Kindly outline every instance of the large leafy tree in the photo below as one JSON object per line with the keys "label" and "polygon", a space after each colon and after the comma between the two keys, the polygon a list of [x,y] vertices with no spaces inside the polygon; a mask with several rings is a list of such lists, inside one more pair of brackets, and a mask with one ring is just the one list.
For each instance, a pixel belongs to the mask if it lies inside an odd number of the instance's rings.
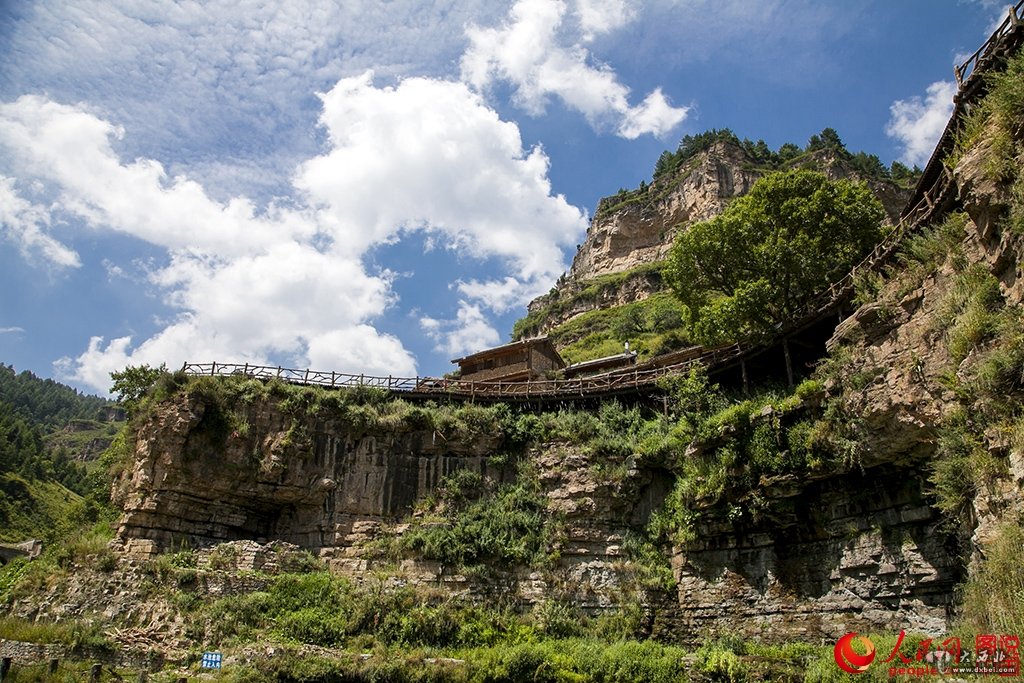
{"label": "large leafy tree", "polygon": [[800,169],[769,175],[759,180],[747,195],[732,202],[722,214],[710,221],[698,223],[678,236],[670,255],[666,275],[677,296],[688,310],[695,339],[706,345],[768,336],[778,324],[792,318],[809,299],[857,263],[880,240],[884,208],[864,185],[843,180],[831,181],[821,173]]}

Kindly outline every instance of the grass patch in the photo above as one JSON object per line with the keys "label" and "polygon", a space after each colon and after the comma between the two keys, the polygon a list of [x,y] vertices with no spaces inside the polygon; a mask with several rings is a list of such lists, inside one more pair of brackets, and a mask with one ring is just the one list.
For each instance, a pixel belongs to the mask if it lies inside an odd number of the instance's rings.
{"label": "grass patch", "polygon": [[1017,521],[1008,521],[1001,528],[994,541],[984,548],[984,559],[980,566],[970,577],[963,588],[962,597],[963,613],[961,627],[975,633],[1015,634],[1024,631],[1024,567],[1020,560],[1024,553],[1024,527]]}
{"label": "grass patch", "polygon": [[546,511],[546,499],[534,477],[525,476],[522,467],[518,483],[489,487],[477,474],[466,472],[458,472],[446,478],[435,494],[437,502],[435,510],[443,521],[417,521],[399,540],[399,550],[459,567],[500,562],[532,565],[544,563],[558,523]]}
{"label": "grass patch", "polygon": [[70,620],[58,622],[32,621],[12,616],[0,617],[0,638],[4,639],[43,644],[62,644],[77,648],[89,648],[110,649],[112,643],[103,635],[101,626],[97,624]]}

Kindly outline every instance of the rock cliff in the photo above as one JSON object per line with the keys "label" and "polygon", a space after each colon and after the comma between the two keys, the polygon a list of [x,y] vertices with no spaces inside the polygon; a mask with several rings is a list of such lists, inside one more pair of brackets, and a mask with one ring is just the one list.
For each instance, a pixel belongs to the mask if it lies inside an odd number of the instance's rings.
{"label": "rock cliff", "polygon": [[[833,636],[853,630],[913,630],[941,634],[955,617],[958,584],[982,565],[996,538],[1024,516],[1024,455],[1019,437],[1021,326],[1024,297],[1021,281],[1024,240],[1009,220],[1018,199],[1008,189],[1016,172],[993,180],[993,149],[984,134],[962,157],[953,172],[960,209],[905,243],[900,263],[872,281],[877,292],[838,327],[828,343],[829,355],[818,371],[828,393],[832,425],[840,431],[847,464],[836,471],[781,478],[762,477],[753,487],[736,487],[700,521],[694,542],[677,547],[673,561],[679,589],[679,617],[685,627],[747,634],[789,632],[806,636]],[[746,514],[748,504],[760,511],[758,520]]]}
{"label": "rock cliff", "polygon": [[[665,260],[678,232],[697,222],[709,220],[722,212],[730,200],[746,194],[758,179],[774,169],[761,165],[738,143],[722,139],[688,160],[675,172],[656,178],[652,184],[604,198],[599,203],[584,242],[579,245],[570,270],[549,293],[529,302],[528,313],[537,318],[530,327],[529,334],[545,333],[586,312],[636,302],[667,288],[657,272],[645,267]],[[895,224],[910,192],[891,181],[863,177],[840,155],[828,150],[819,150],[800,157],[794,165],[820,170],[832,179],[849,179],[864,181],[883,204],[891,222]],[[614,274],[625,274],[612,286],[600,286],[600,296],[579,296],[602,278]],[[571,305],[551,306],[558,301],[570,301]]]}
{"label": "rock cliff", "polygon": [[[592,613],[637,604],[644,610],[643,631],[671,641],[692,641],[713,632],[769,639],[831,639],[851,630],[945,632],[954,613],[957,588],[1009,515],[1024,513],[1024,454],[1013,434],[1019,380],[1008,370],[1008,397],[992,396],[992,354],[1015,353],[1018,337],[995,334],[1021,317],[1021,237],[1003,227],[1012,194],[988,178],[983,144],[964,156],[954,173],[964,211],[908,242],[903,261],[869,283],[874,294],[834,331],[829,356],[817,372],[821,396],[795,400],[792,416],[767,409],[757,417],[771,436],[769,457],[786,460],[795,446],[780,437],[800,419],[812,451],[827,442],[829,463],[760,471],[726,424],[680,449],[646,449],[637,438],[632,452],[580,439],[590,421],[510,457],[508,434],[534,422],[487,423],[499,414],[470,406],[428,416],[434,408],[322,405],[262,390],[225,397],[200,389],[181,391],[157,406],[138,430],[132,463],[117,485],[124,510],[116,542],[129,557],[149,557],[184,543],[202,546],[240,540],[290,542],[318,553],[335,570],[359,579],[375,569],[483,601],[498,596],[526,606],[557,598]],[[494,484],[532,478],[551,529],[543,562],[495,561],[484,575],[411,553],[399,540],[412,529],[454,524],[435,495],[446,476],[465,469]],[[685,516],[693,521],[690,535],[660,550],[665,566],[659,571],[655,545],[638,552],[637,541],[665,506],[689,461],[702,456],[727,463],[719,495],[696,499]],[[680,183],[704,199],[684,202],[682,191],[662,197],[652,215],[703,216],[753,179],[753,172],[718,165],[727,149],[700,158]],[[619,251],[581,251],[576,273],[615,267],[661,248],[640,235],[654,230],[639,204],[607,211],[600,238]],[[948,444],[958,438],[970,446],[986,477],[956,491],[960,452]],[[615,242],[629,215],[635,239]],[[382,547],[404,547],[397,562]],[[652,428],[668,434],[671,422]],[[947,461],[955,476],[941,475]],[[703,488],[709,475],[693,480]]]}
{"label": "rock cliff", "polygon": [[680,226],[709,219],[719,214],[729,199],[745,194],[762,174],[739,146],[725,141],[717,143],[691,160],[674,177],[662,178],[638,190],[601,199],[584,242],[579,248],[569,273],[569,280],[579,282],[605,274],[624,271],[640,265],[664,259]]}
{"label": "rock cliff", "polygon": [[[494,451],[495,441],[484,434],[473,440],[447,440],[444,434],[407,427],[397,430],[374,430],[314,414],[291,415],[272,399],[228,408],[200,393],[181,393],[154,411],[136,435],[133,465],[118,483],[124,512],[118,536],[129,554],[148,556],[183,543],[200,546],[218,542],[252,539],[261,542],[276,539],[315,549],[345,545],[350,534],[369,523],[395,519],[411,511],[413,503],[434,489],[442,478],[459,468],[488,473],[488,454]],[[239,428],[228,429],[224,411],[230,409]]]}

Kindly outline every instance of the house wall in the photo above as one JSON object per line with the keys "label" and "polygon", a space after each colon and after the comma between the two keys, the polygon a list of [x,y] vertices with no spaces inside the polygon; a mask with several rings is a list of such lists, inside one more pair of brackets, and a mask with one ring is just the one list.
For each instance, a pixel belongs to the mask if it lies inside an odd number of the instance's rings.
{"label": "house wall", "polygon": [[512,376],[520,376],[525,379],[530,370],[526,361],[524,361],[485,369],[470,373],[463,372],[460,378],[464,380],[477,381],[494,381]]}
{"label": "house wall", "polygon": [[549,371],[557,370],[564,367],[564,363],[552,348],[544,346],[530,348],[531,354],[530,363],[531,369],[535,375],[542,374]]}

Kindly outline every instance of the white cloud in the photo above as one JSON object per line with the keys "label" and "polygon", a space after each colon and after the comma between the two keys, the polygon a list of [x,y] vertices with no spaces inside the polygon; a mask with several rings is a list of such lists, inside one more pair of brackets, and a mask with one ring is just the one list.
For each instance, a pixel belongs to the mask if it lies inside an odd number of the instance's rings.
{"label": "white cloud", "polygon": [[15,179],[0,175],[0,233],[17,245],[22,255],[30,260],[39,257],[52,265],[60,267],[80,267],[80,259],[77,253],[45,232],[44,227],[48,227],[50,223],[49,211],[45,207],[31,203],[19,196],[15,188]]}
{"label": "white cloud", "polygon": [[927,87],[925,98],[917,96],[904,100],[897,100],[890,107],[890,119],[885,130],[886,134],[900,142],[903,146],[902,160],[909,164],[923,165],[927,162],[952,113],[956,85],[952,82],[938,81]]}
{"label": "white cloud", "polygon": [[16,326],[12,326],[10,327],[0,327],[0,334],[20,334],[25,332],[24,328]]}
{"label": "white cloud", "polygon": [[523,282],[511,276],[500,279],[482,281],[473,279],[467,281],[459,280],[456,284],[458,291],[463,295],[470,299],[482,302],[489,308],[497,313],[501,314],[526,303],[549,290],[552,280],[546,278]]}
{"label": "white cloud", "polygon": [[421,328],[425,334],[437,343],[436,349],[455,357],[470,354],[499,344],[500,336],[496,329],[490,325],[480,307],[460,300],[456,318],[452,320],[440,320],[424,316],[420,321]]}
{"label": "white cloud", "polygon": [[[68,377],[105,391],[109,373],[127,364],[178,365],[185,361],[264,362],[271,357],[284,357],[299,365],[330,358],[361,360],[360,371],[415,372],[414,358],[392,337],[377,334],[365,322],[382,313],[392,298],[387,277],[367,275],[357,256],[332,246],[312,211],[269,206],[260,212],[245,196],[221,203],[209,198],[203,187],[185,177],[168,178],[158,162],[143,158],[124,164],[110,143],[122,133],[116,127],[80,109],[29,96],[0,106],[0,142],[19,171],[52,187],[58,199],[55,209],[84,221],[95,230],[116,230],[167,250],[168,262],[149,271],[147,279],[164,293],[165,302],[180,313],[155,334],[139,342],[127,336],[107,341],[93,336],[88,349],[75,359],[64,359],[60,366]],[[331,346],[365,349],[360,353],[329,353]],[[106,259],[107,273],[117,273],[119,265]]]}
{"label": "white cloud", "polygon": [[123,137],[124,131],[82,109],[53,102],[43,97],[26,95],[12,103],[0,105],[0,142],[6,143],[21,171],[38,177],[59,180],[62,204],[65,208],[97,225],[112,228],[166,248],[191,250],[201,253],[230,255],[276,243],[282,231],[311,234],[312,226],[292,219],[286,212],[278,212],[274,219],[256,218],[254,204],[244,197],[235,198],[224,204],[211,200],[200,185],[184,176],[168,178],[161,164],[151,159],[139,159],[129,164],[122,163],[112,147],[112,140]]}
{"label": "white cloud", "polygon": [[[508,81],[515,85],[515,102],[533,114],[543,113],[550,95],[558,96],[567,106],[580,111],[594,127],[613,127],[620,136],[631,139],[647,133],[662,135],[686,119],[687,108],[671,106],[660,90],[655,91],[637,108],[629,104],[630,89],[619,82],[616,73],[606,65],[593,65],[589,51],[578,41],[564,47],[560,30],[567,13],[567,6],[559,0],[519,0],[512,8],[506,21],[500,28],[484,28],[474,25],[466,29],[470,44],[461,61],[463,79],[479,90],[486,89],[495,79]],[[621,2],[585,2],[579,7],[584,41],[597,32],[609,30],[628,21],[628,14]]]}
{"label": "white cloud", "polygon": [[619,132],[622,137],[629,139],[634,139],[646,133],[650,133],[659,136],[667,134],[676,125],[681,121],[685,113],[677,117],[679,110],[671,106],[661,89],[657,88],[645,98],[641,104],[628,110],[619,128]]}
{"label": "white cloud", "polygon": [[[516,124],[503,121],[462,83],[416,78],[378,89],[367,75],[343,80],[321,98],[329,149],[298,167],[294,180],[300,195],[285,207],[273,203],[260,207],[242,195],[217,202],[201,184],[183,175],[172,177],[153,159],[121,160],[114,144],[128,133],[87,111],[31,95],[0,106],[0,142],[7,164],[29,183],[40,183],[57,200],[36,218],[44,223],[58,213],[97,231],[117,231],[166,250],[166,260],[140,270],[176,313],[147,338],[93,336],[83,354],[57,363],[64,376],[106,391],[110,372],[131,364],[180,366],[182,362],[285,362],[300,367],[401,376],[415,374],[415,360],[396,337],[377,331],[371,323],[394,303],[390,271],[368,274],[361,260],[368,249],[417,229],[459,245],[463,253],[501,263],[496,275],[522,298],[565,269],[561,247],[573,243],[586,226],[584,213],[551,193],[547,158],[540,148],[524,150]],[[459,316],[447,326],[445,348],[461,349],[497,341],[497,332],[487,323],[484,307],[501,303],[482,290],[474,303],[461,302]],[[125,276],[123,265],[108,257],[102,264],[111,278]]]}
{"label": "white cloud", "polygon": [[634,18],[636,13],[633,7],[623,0],[577,0],[576,12],[578,16],[584,40],[589,41],[593,40],[596,35],[610,32],[627,24]]}
{"label": "white cloud", "polygon": [[[43,90],[59,101],[87,101],[104,106],[103,116],[121,122],[140,136],[146,146],[133,145],[129,153],[188,163],[190,177],[208,170],[227,180],[231,170],[208,163],[213,155],[222,161],[238,159],[241,169],[238,186],[277,186],[301,158],[315,153],[316,143],[307,133],[318,112],[313,92],[374,65],[389,74],[438,73],[457,60],[464,45],[463,26],[471,20],[489,20],[502,9],[487,0],[455,0],[440,11],[432,4],[411,0],[380,2],[321,2],[317,0],[205,2],[139,2],[135,0],[39,0],[5,15],[0,67],[5,98]],[[251,159],[261,160],[263,177],[250,177]],[[199,175],[207,183],[216,176]]]}
{"label": "white cloud", "polygon": [[548,173],[549,162],[541,147],[524,150],[517,125],[502,120],[462,83],[420,78],[407,79],[393,87],[375,87],[371,73],[343,80],[322,97],[325,106],[321,121],[328,133],[332,150],[301,165],[294,182],[321,211],[321,217],[341,246],[358,254],[370,245],[394,239],[401,230],[424,230],[441,235],[473,257],[501,257],[519,282],[549,280],[565,268],[561,247],[574,243],[587,226],[584,214],[560,195],[552,196]]}

